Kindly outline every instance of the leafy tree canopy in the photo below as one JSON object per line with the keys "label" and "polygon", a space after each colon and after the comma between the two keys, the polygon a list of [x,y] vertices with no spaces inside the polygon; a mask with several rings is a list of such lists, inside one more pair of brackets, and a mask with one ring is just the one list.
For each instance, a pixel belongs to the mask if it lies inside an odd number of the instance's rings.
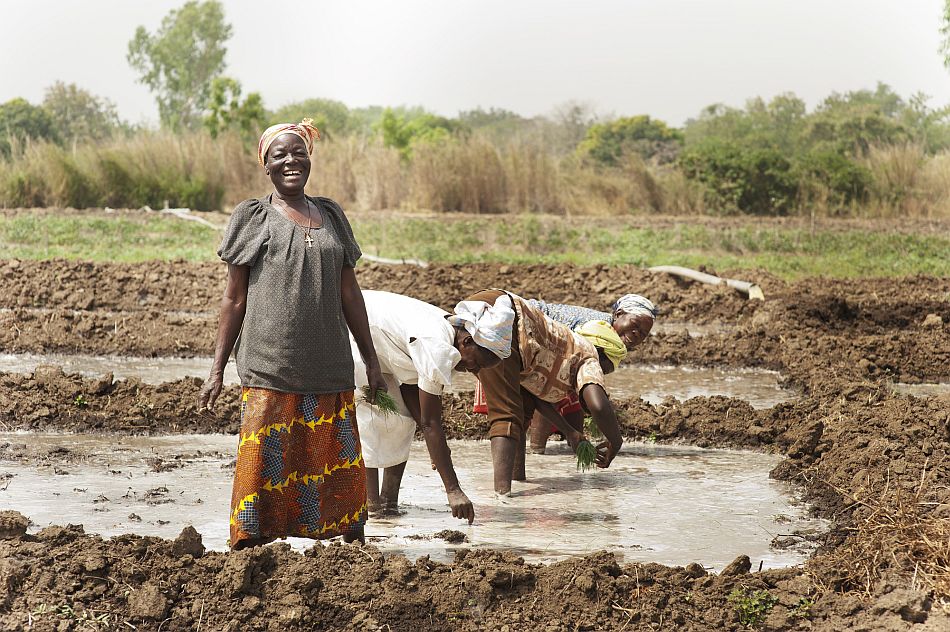
{"label": "leafy tree canopy", "polygon": [[411,155],[413,145],[424,142],[432,143],[446,141],[455,133],[463,129],[458,121],[439,116],[419,110],[398,112],[388,107],[384,112],[377,126],[385,145],[399,149],[403,156],[407,158]]}
{"label": "leafy tree canopy", "polygon": [[249,142],[257,138],[261,127],[266,117],[262,99],[259,93],[253,91],[241,102],[241,86],[239,82],[231,78],[219,77],[212,82],[209,106],[209,113],[204,120],[204,124],[213,138],[217,137],[219,133],[229,129],[237,129],[244,139]]}
{"label": "leafy tree canopy", "polygon": [[10,155],[13,144],[28,139],[44,139],[54,141],[59,141],[59,135],[51,117],[45,109],[31,104],[23,98],[14,98],[0,105],[0,154],[5,157]]}
{"label": "leafy tree canopy", "polygon": [[671,143],[678,143],[683,137],[679,131],[669,127],[662,121],[646,115],[639,115],[591,125],[588,129],[585,137],[578,148],[581,153],[589,156],[599,163],[610,165],[618,164],[626,152],[636,153],[645,158],[650,158],[658,153]]}
{"label": "leafy tree canopy", "polygon": [[67,142],[90,140],[99,140],[110,137],[122,127],[115,105],[107,99],[99,97],[84,89],[80,88],[75,84],[66,84],[62,82],[56,82],[46,90],[42,106],[49,115],[60,137]]}
{"label": "leafy tree canopy", "polygon": [[192,0],[165,16],[158,31],[151,35],[143,26],[139,26],[133,39],[129,42],[127,59],[134,70],[140,74],[140,82],[148,86],[156,96],[162,125],[174,130],[193,129],[199,126],[211,96],[213,80],[222,75],[225,67],[226,42],[231,34],[231,26],[225,23],[222,4],[214,0],[199,2]]}
{"label": "leafy tree canopy", "polygon": [[359,131],[360,124],[358,120],[351,120],[351,114],[349,108],[341,102],[329,99],[319,98],[312,98],[288,104],[278,109],[269,116],[269,124],[273,124],[286,122],[295,123],[307,117],[312,118],[316,127],[328,138],[345,136]]}

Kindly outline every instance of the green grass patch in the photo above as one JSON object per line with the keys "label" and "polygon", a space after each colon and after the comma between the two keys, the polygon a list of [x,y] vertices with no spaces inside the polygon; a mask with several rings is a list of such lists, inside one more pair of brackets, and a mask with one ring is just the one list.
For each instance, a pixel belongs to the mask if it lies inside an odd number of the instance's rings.
{"label": "green grass patch", "polygon": [[[650,228],[616,219],[583,221],[523,215],[472,217],[419,218],[381,214],[355,214],[350,219],[364,252],[395,258],[415,258],[437,263],[471,263],[475,262],[609,264],[705,266],[718,270],[758,267],[788,280],[814,276],[842,277],[925,275],[950,276],[950,237],[940,233],[912,234],[888,230],[893,224],[870,228],[838,227],[816,230],[758,223],[750,226],[705,224],[685,218],[682,223]],[[50,259],[57,258],[127,262],[157,260],[215,261],[221,232],[200,224],[157,214],[23,214],[0,216],[0,258]]]}
{"label": "green grass patch", "polygon": [[203,261],[216,259],[216,250],[221,239],[218,231],[195,222],[191,222],[172,217],[144,213],[140,216],[74,215],[44,214],[0,216],[0,258],[43,259],[61,258],[97,261],[137,262],[153,260],[174,260]]}
{"label": "green grass patch", "polygon": [[486,218],[441,220],[406,218],[371,220],[360,218],[353,221],[355,232],[365,252],[396,258],[416,258],[433,262],[467,262],[608,264],[707,266],[717,269],[760,268],[787,279],[815,276],[848,277],[928,274],[939,276],[950,274],[950,238],[937,235],[900,234],[884,230],[852,229],[812,231],[800,228],[772,227],[722,227],[689,223],[659,228],[626,225],[614,219],[604,224],[593,219],[587,224],[526,216],[495,216]]}
{"label": "green grass patch", "polygon": [[735,607],[740,624],[750,628],[759,627],[774,606],[778,602],[778,598],[765,590],[752,590],[746,587],[733,589],[727,600]]}

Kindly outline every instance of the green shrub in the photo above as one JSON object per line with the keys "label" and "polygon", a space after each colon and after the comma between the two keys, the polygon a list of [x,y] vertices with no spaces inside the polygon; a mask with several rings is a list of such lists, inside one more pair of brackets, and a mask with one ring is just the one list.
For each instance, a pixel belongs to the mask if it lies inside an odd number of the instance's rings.
{"label": "green shrub", "polygon": [[817,183],[824,187],[831,195],[830,204],[836,207],[844,207],[853,203],[865,201],[872,183],[872,175],[870,170],[838,152],[827,150],[815,150],[798,159],[795,169],[797,179]]}
{"label": "green shrub", "polygon": [[798,185],[792,171],[792,165],[782,152],[769,148],[744,148],[736,144],[712,139],[708,139],[685,150],[677,161],[687,176],[705,184],[714,198],[713,203],[718,204],[728,211],[738,211],[760,215],[783,215],[789,212],[798,193]]}
{"label": "green shrub", "polygon": [[579,154],[588,156],[597,162],[606,165],[618,165],[626,153],[634,153],[645,159],[660,155],[674,155],[682,138],[682,133],[667,126],[664,122],[644,115],[616,119],[610,122],[592,125],[587,131],[586,136],[578,147]]}

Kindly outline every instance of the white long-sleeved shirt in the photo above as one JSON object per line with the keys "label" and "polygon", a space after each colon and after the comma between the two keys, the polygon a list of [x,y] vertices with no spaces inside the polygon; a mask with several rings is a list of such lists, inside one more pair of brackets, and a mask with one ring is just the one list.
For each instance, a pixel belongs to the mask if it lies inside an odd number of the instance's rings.
{"label": "white long-sleeved shirt", "polygon": [[455,367],[461,359],[459,351],[454,347],[455,329],[445,318],[449,313],[439,308],[414,298],[383,291],[364,290],[363,294],[371,334],[383,374],[393,375],[400,384],[417,384],[421,390],[434,395],[441,395],[445,388],[451,386]]}

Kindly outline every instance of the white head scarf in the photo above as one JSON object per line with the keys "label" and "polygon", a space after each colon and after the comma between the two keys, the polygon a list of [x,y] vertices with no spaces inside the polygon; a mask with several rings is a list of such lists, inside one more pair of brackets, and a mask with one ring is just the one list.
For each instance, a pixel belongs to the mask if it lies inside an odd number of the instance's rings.
{"label": "white head scarf", "polygon": [[627,294],[618,299],[613,305],[613,311],[620,310],[635,317],[640,316],[647,316],[654,322],[659,310],[649,299],[637,294]]}
{"label": "white head scarf", "polygon": [[462,326],[470,334],[478,345],[487,349],[503,360],[511,355],[512,336],[515,314],[510,297],[506,294],[497,298],[493,306],[483,301],[460,301],[455,308],[455,314],[446,319],[454,326]]}

